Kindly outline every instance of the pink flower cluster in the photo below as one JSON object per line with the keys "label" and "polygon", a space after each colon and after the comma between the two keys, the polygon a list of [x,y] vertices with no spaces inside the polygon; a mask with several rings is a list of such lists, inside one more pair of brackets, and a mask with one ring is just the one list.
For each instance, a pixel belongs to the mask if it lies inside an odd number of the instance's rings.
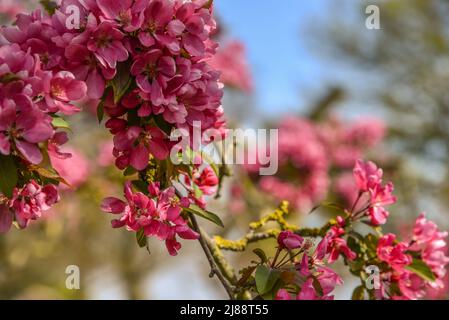
{"label": "pink flower cluster", "polygon": [[279,128],[279,142],[278,146],[279,166],[279,173],[275,176],[265,176],[260,179],[259,184],[261,190],[271,195],[278,200],[287,200],[293,207],[303,211],[307,211],[324,198],[327,192],[329,185],[329,179],[328,175],[329,163],[324,146],[318,135],[317,129],[313,123],[305,119],[291,117],[283,120]]}
{"label": "pink flower cluster", "polygon": [[[291,300],[293,297],[298,300],[332,300],[333,296],[331,294],[337,285],[343,284],[342,278],[333,270],[325,266],[325,261],[331,259],[329,253],[333,250],[330,244],[331,237],[327,236],[322,239],[313,252],[309,252],[310,242],[295,234],[290,231],[283,231],[278,237],[279,248],[290,250],[299,249],[303,254],[300,262],[295,263],[295,268],[297,275],[294,277],[300,279],[298,283],[300,288],[299,292],[290,292],[286,289],[280,289],[277,293],[276,300]],[[318,281],[321,293],[317,293],[317,289],[314,283],[314,278]]]}
{"label": "pink flower cluster", "polygon": [[[0,50],[0,105],[2,109],[0,121],[0,153],[7,155],[16,152],[33,165],[42,161],[39,143],[47,142],[51,161],[58,171],[65,173],[66,168],[63,162],[69,155],[60,151],[59,146],[67,141],[67,137],[55,131],[52,125],[52,114],[59,112],[69,115],[80,110],[69,102],[86,97],[101,102],[101,108],[110,118],[105,125],[114,136],[112,153],[117,167],[123,169],[131,167],[138,171],[144,171],[152,158],[165,161],[173,144],[168,138],[171,131],[176,128],[191,131],[194,122],[200,121],[202,131],[215,128],[224,134],[225,125],[221,103],[223,85],[219,81],[220,73],[208,63],[218,46],[210,39],[216,27],[211,0],[122,0],[61,0],[53,15],[37,10],[30,14],[19,14],[14,26],[2,27],[1,31],[2,41],[10,41]],[[189,197],[204,207],[203,195],[210,195],[218,183],[216,175],[208,169],[200,170],[196,167],[194,176],[189,177],[192,190],[195,186],[202,194]],[[172,254],[178,246],[173,234],[163,234],[163,226],[157,236],[163,237]],[[189,238],[188,232],[182,231],[182,219],[170,215],[171,222],[177,225],[178,234]],[[83,179],[84,174],[80,177],[74,177],[74,184]],[[80,15],[73,15],[73,7]],[[131,228],[131,217],[127,225]]]}
{"label": "pink flower cluster", "polygon": [[[179,128],[191,130],[194,121],[201,121],[201,129],[222,128],[224,124],[222,119],[223,111],[221,106],[222,86],[219,82],[219,73],[205,61],[215,52],[216,44],[210,40],[210,35],[216,27],[207,1],[193,1],[189,2],[160,0],[146,1],[125,1],[119,6],[113,5],[115,1],[97,1],[100,25],[95,27],[90,39],[92,46],[88,48],[100,62],[104,59],[106,67],[114,69],[117,61],[127,61],[132,78],[131,88],[117,104],[112,100],[112,94],[106,97],[105,111],[111,118],[106,125],[114,135],[114,154],[116,158],[116,165],[121,169],[130,166],[140,171],[147,167],[150,154],[158,160],[165,160],[168,156],[171,145],[168,140],[167,133],[148,123],[152,118],[162,119],[171,128]],[[97,53],[102,34],[111,34],[109,29],[113,27],[115,39],[111,43],[111,52],[117,53],[117,59],[111,54],[106,53],[99,58]],[[98,83],[98,93],[102,94],[104,85]],[[120,17],[117,24],[114,17]]]}
{"label": "pink flower cluster", "polygon": [[199,234],[192,230],[181,215],[182,209],[189,206],[189,200],[185,198],[180,199],[176,196],[174,187],[170,187],[164,190],[160,190],[158,183],[150,184],[148,188],[149,195],[148,196],[140,192],[133,192],[131,182],[125,183],[124,193],[126,202],[113,197],[104,199],[101,207],[103,211],[114,214],[120,215],[120,218],[112,220],[112,226],[115,228],[126,226],[127,230],[135,232],[143,231],[145,236],[150,237],[155,237],[165,242],[168,252],[174,257],[180,249],[181,245],[177,240],[177,236],[183,239],[198,239]]}
{"label": "pink flower cluster", "polygon": [[354,218],[359,216],[368,215],[370,218],[371,224],[375,226],[385,224],[390,213],[385,208],[385,206],[393,204],[396,202],[396,197],[392,195],[394,187],[392,182],[387,183],[386,185],[382,185],[382,179],[383,173],[382,169],[378,169],[376,165],[372,162],[365,162],[358,160],[354,168],[353,173],[359,194],[359,196],[353,206],[354,210],[356,209],[358,200],[366,196],[367,200],[367,204],[365,204],[361,210],[352,213]]}
{"label": "pink flower cluster", "polygon": [[356,160],[363,157],[364,153],[380,144],[384,138],[386,131],[385,124],[380,120],[375,118],[365,117],[356,120],[351,123],[344,122],[334,117],[318,125],[318,134],[323,142],[333,165],[339,168],[344,168],[351,169]]}
{"label": "pink flower cluster", "polygon": [[29,49],[23,49],[18,44],[4,45],[0,49],[0,154],[7,155],[16,152],[25,160],[33,164],[39,164],[43,158],[38,143],[47,142],[55,137],[55,130],[52,124],[52,118],[50,114],[61,112],[67,114],[71,114],[79,110],[70,103],[84,97],[86,90],[86,86],[83,82],[75,80],[73,74],[62,71],[54,74],[50,71],[44,71],[38,55],[32,55]]}
{"label": "pink flower cluster", "polygon": [[21,229],[26,228],[32,220],[36,220],[42,216],[42,212],[49,210],[53,205],[59,201],[59,195],[56,186],[50,184],[43,187],[33,180],[32,180],[21,188],[15,188],[13,192],[13,197],[5,203],[0,203],[0,233],[8,232],[14,220]]}
{"label": "pink flower cluster", "polygon": [[[66,70],[73,73],[75,79],[87,83],[87,96],[92,99],[104,99],[104,111],[112,118],[108,125],[114,135],[119,135],[114,151],[119,169],[129,165],[140,171],[147,166],[146,161],[150,154],[158,158],[167,158],[169,146],[160,141],[161,137],[148,123],[153,118],[160,118],[171,127],[190,129],[194,121],[201,121],[202,131],[211,128],[221,129],[224,124],[221,104],[222,86],[219,82],[219,73],[206,62],[215,51],[217,45],[209,38],[215,27],[210,1],[206,0],[183,1],[179,0],[126,0],[122,1],[108,0],[63,0],[54,14],[50,17],[38,10],[30,15],[18,14],[16,26],[3,28],[2,34],[8,40],[19,45],[21,49],[40,56],[45,70]],[[78,7],[80,14],[78,25],[68,13],[69,8]],[[68,85],[67,75],[57,83],[58,88]],[[118,79],[131,76],[130,80],[117,85]],[[73,100],[73,96],[69,94],[61,97]],[[46,96],[56,90],[45,90]],[[112,86],[113,90],[105,90]]]}
{"label": "pink flower cluster", "polygon": [[[20,228],[24,228],[28,225],[30,220],[35,220],[41,216],[41,212],[49,209],[56,201],[58,197],[53,185],[43,185],[35,174],[22,174],[31,166],[38,167],[44,160],[43,152],[47,153],[52,157],[64,159],[70,157],[70,154],[64,154],[59,151],[59,147],[68,140],[65,132],[57,132],[57,128],[53,124],[53,118],[57,113],[72,114],[80,110],[71,103],[81,99],[86,95],[87,88],[84,82],[75,79],[71,72],[46,70],[41,56],[37,52],[33,52],[32,47],[40,45],[37,38],[30,38],[26,45],[12,44],[5,44],[0,47],[0,154],[6,159],[12,160],[15,164],[17,182],[12,200],[0,193],[2,210],[2,230],[7,232],[14,218]],[[21,33],[6,32],[8,38],[21,37]],[[41,34],[42,30],[37,27],[33,30],[34,35]],[[18,20],[17,25],[22,26],[29,21]]]}
{"label": "pink flower cluster", "polygon": [[210,59],[209,63],[216,69],[221,71],[220,79],[224,84],[250,94],[254,86],[252,77],[246,58],[245,45],[239,41],[234,40],[221,47],[214,56]]}
{"label": "pink flower cluster", "polygon": [[[394,299],[420,299],[432,293],[445,287],[445,279],[449,262],[447,240],[447,232],[441,232],[438,228],[436,224],[426,219],[425,214],[421,214],[416,221],[413,230],[413,234],[410,242],[397,242],[394,234],[388,234],[384,236],[379,240],[377,248],[377,253],[380,260],[385,262],[391,267],[391,271],[389,275],[390,283],[383,282],[380,293],[382,298],[389,296]],[[432,281],[427,280],[406,268],[411,265],[417,256],[430,269],[436,280]],[[392,282],[397,284],[402,295],[391,295],[388,290]]]}
{"label": "pink flower cluster", "polygon": [[[354,193],[353,183],[348,184],[347,171],[368,149],[377,146],[382,140],[385,133],[385,128],[379,120],[366,118],[358,120],[349,125],[335,119],[316,124],[306,118],[291,117],[283,119],[279,127],[279,173],[275,176],[260,177],[259,186],[263,191],[270,194],[277,200],[287,200],[293,206],[301,211],[307,211],[324,199],[331,185],[330,178],[330,170],[339,172],[336,181],[347,177],[344,181],[335,185],[337,193],[352,198]],[[250,172],[258,170],[258,166],[246,166]]]}

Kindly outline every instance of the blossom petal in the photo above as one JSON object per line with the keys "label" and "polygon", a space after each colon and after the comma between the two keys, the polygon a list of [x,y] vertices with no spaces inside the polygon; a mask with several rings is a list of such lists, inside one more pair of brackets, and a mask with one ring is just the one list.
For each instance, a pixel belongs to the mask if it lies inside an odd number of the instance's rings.
{"label": "blossom petal", "polygon": [[39,164],[43,161],[43,157],[39,148],[36,144],[31,143],[24,141],[16,140],[15,143],[17,148],[20,152],[30,163],[35,164]]}

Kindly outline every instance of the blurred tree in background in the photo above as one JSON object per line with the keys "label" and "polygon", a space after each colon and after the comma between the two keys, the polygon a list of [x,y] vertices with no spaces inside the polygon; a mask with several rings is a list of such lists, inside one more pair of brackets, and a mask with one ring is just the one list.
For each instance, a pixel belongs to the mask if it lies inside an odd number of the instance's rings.
{"label": "blurred tree in background", "polygon": [[[354,90],[358,91],[361,101],[375,101],[377,112],[383,116],[389,129],[388,145],[396,156],[395,174],[400,175],[402,183],[397,183],[397,191],[404,200],[400,211],[404,214],[427,207],[439,222],[448,226],[447,214],[443,210],[448,205],[449,178],[449,94],[447,87],[449,76],[449,2],[442,0],[392,0],[390,1],[361,1],[355,9],[353,2],[339,3],[334,15],[326,33],[328,41],[324,42],[328,55],[332,60],[342,64],[344,69],[359,70],[357,84],[351,83]],[[365,28],[365,8],[373,3],[380,8],[381,30],[369,30]]]}

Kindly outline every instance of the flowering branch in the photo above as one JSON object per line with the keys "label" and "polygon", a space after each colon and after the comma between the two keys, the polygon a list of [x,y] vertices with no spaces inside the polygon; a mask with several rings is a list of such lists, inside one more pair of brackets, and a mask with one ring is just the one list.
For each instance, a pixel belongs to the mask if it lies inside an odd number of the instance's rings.
{"label": "flowering branch", "polygon": [[[280,176],[290,177],[302,169],[307,173],[296,178],[304,181],[304,188],[298,188],[296,181],[284,181],[278,177],[254,177],[252,169],[246,168],[249,177],[259,183],[260,188],[282,203],[275,211],[249,224],[249,233],[235,242],[218,236],[212,238],[198,225],[197,216],[223,228],[221,217],[207,210],[207,196],[220,196],[224,177],[231,175],[226,164],[218,166],[200,148],[226,136],[227,132],[221,100],[223,92],[217,61],[212,62],[218,45],[212,40],[216,29],[212,0],[153,0],[143,1],[91,0],[62,0],[56,5],[47,0],[48,14],[38,10],[30,14],[19,14],[15,25],[1,28],[0,67],[0,232],[7,232],[13,224],[24,229],[60,200],[58,185],[68,183],[58,174],[57,164],[72,156],[59,148],[68,140],[65,130],[71,129],[64,118],[80,111],[79,105],[87,98],[97,103],[97,116],[113,136],[112,157],[125,178],[123,198],[109,197],[102,201],[101,210],[115,216],[111,223],[113,228],[123,228],[135,234],[138,245],[149,250],[148,238],[155,237],[163,241],[170,255],[176,256],[182,247],[180,240],[198,240],[211,268],[210,277],[217,277],[230,298],[300,300],[333,299],[332,291],[344,281],[330,266],[341,258],[352,274],[360,278],[362,284],[354,290],[353,299],[423,299],[431,290],[442,289],[448,261],[446,234],[421,213],[408,240],[400,242],[394,234],[383,234],[381,228],[387,221],[390,214],[386,207],[396,202],[392,183],[383,184],[383,171],[371,162],[356,161],[352,176],[341,176],[339,180],[342,193],[352,200],[351,182],[357,192],[347,211],[345,205],[323,204],[337,210],[339,215],[320,228],[302,228],[287,221],[289,202],[295,210],[304,211],[325,198],[331,168],[325,151],[330,150],[332,160],[341,167],[350,168],[364,148],[377,144],[384,134],[384,127],[377,122],[359,123],[348,128],[333,120],[320,131],[309,122],[299,119],[287,121],[281,125],[279,158],[284,162]],[[252,252],[259,258],[239,272],[239,279],[221,251],[244,252],[249,244],[276,238],[275,255],[270,258],[260,246]],[[66,8],[79,8],[79,21],[73,21]],[[371,266],[379,273],[373,286],[369,283]],[[371,227],[370,232],[358,232],[359,222]],[[198,131],[201,137],[198,142],[189,138]],[[205,139],[203,134],[215,132],[214,139]]]}

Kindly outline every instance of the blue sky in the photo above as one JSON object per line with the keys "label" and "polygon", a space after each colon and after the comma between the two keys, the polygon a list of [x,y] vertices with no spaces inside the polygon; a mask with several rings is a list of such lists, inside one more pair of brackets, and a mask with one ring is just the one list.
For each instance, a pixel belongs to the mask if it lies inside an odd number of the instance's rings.
{"label": "blue sky", "polygon": [[304,89],[319,86],[323,72],[320,62],[301,36],[308,32],[308,28],[322,22],[326,15],[326,4],[329,0],[318,0],[310,1],[288,0],[277,1],[273,0],[215,0],[217,12],[231,37],[239,39],[246,44],[248,57],[256,83],[256,90],[255,95],[257,105],[264,113],[269,114],[277,113],[280,109],[287,111],[297,110],[301,104],[303,98],[301,93]]}

